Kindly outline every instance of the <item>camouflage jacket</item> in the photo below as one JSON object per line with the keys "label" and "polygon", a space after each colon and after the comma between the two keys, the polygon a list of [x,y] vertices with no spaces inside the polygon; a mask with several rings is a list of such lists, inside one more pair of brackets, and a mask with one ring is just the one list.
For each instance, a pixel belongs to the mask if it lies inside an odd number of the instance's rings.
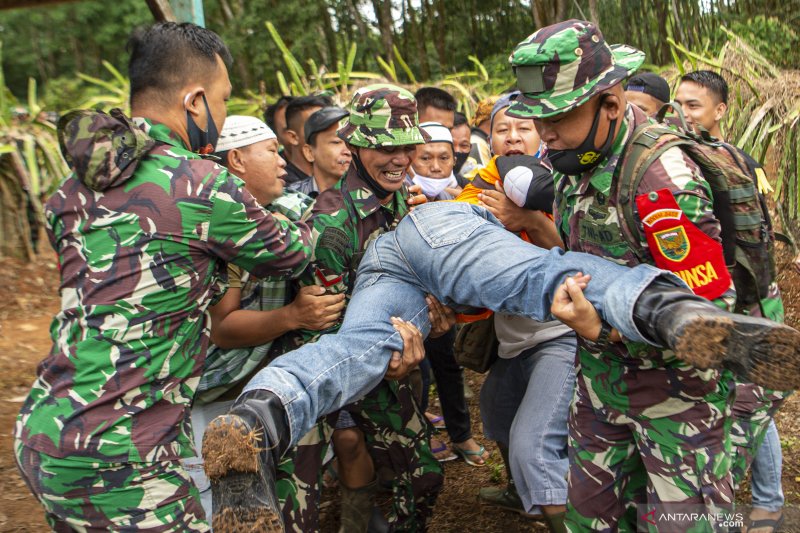
{"label": "camouflage jacket", "polygon": [[[387,204],[383,205],[364,181],[359,177],[356,164],[352,163],[345,177],[332,188],[320,193],[308,214],[307,221],[312,229],[314,248],[311,265],[298,280],[301,285],[321,285],[331,293],[345,293],[348,300],[352,291],[358,266],[369,244],[381,234],[394,229],[399,221],[408,213],[407,192],[405,187],[394,193]],[[290,346],[295,346],[315,340],[322,334],[338,331],[338,325],[326,331],[299,331],[291,335]]]}
{"label": "camouflage jacket", "polygon": [[[622,213],[613,202],[612,187],[621,164],[621,157],[635,127],[649,119],[638,108],[628,105],[621,129],[615,139],[609,156],[590,173],[579,176],[566,176],[556,172],[554,176],[556,186],[555,221],[567,249],[599,256],[622,265],[633,266],[640,262],[619,229]],[[695,164],[677,147],[666,152],[648,168],[637,194],[666,188],[672,191],[679,206],[690,220],[702,231],[716,240],[720,241],[720,226],[713,214],[710,187]],[[686,379],[699,379],[703,381],[716,381],[716,371],[702,371],[687,367],[675,359],[672,352],[637,343],[616,343],[604,352],[595,350],[592,345],[581,339],[581,360],[584,367],[593,359],[605,366],[610,362],[619,362],[630,368],[680,367],[680,372],[686,372]],[[732,288],[714,303],[728,308],[732,305],[735,294]],[[648,249],[647,240],[642,240],[642,248]]]}
{"label": "camouflage jacket", "polygon": [[[258,346],[227,349],[223,349],[213,344],[209,346],[195,402],[208,403],[214,400],[250,376],[252,372],[267,362],[273,345],[273,340]],[[245,272],[240,275],[241,300],[240,309],[266,311],[278,309],[290,303],[292,299],[292,280],[288,277],[270,277],[262,279],[255,279]],[[312,203],[312,199],[304,194],[286,190],[283,195],[267,206],[268,211],[281,213],[292,221],[299,221]]]}
{"label": "camouflage jacket", "polygon": [[[145,462],[170,460],[193,455],[189,409],[199,381],[208,344],[207,307],[222,291],[227,263],[232,263],[260,277],[296,275],[306,267],[310,254],[308,227],[279,221],[270,216],[243,187],[243,182],[220,166],[191,152],[179,137],[162,124],[142,119],[136,125],[118,111],[110,115],[86,111],[65,124],[61,131],[62,149],[73,170],[46,204],[49,238],[60,259],[62,309],[51,325],[53,348],[38,368],[38,376],[17,420],[15,432],[23,444],[50,456],[109,462]],[[143,150],[130,149],[130,143],[149,142]]]}

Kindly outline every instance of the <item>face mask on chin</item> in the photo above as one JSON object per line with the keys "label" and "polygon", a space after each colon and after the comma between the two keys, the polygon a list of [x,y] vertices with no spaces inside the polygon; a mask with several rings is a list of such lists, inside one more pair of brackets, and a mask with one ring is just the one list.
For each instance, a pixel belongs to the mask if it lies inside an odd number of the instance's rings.
{"label": "face mask on chin", "polygon": [[424,195],[430,198],[434,198],[443,192],[446,187],[457,187],[457,181],[452,171],[448,178],[433,178],[419,174],[415,170],[415,175],[412,180],[416,184],[420,186]]}
{"label": "face mask on chin", "polygon": [[579,175],[592,169],[609,154],[611,147],[616,127],[617,119],[610,121],[607,137],[601,148],[596,148],[594,142],[599,124],[600,113],[605,95],[600,100],[600,105],[596,113],[590,130],[586,138],[577,148],[561,150],[548,149],[547,158],[555,171],[572,176]]}
{"label": "face mask on chin", "polygon": [[[187,132],[189,137],[190,151],[204,155],[209,154],[214,152],[219,137],[219,133],[210,111],[205,95],[203,93],[202,98],[206,110],[208,125],[205,131],[200,128],[194,120],[188,110],[186,111],[187,121]],[[187,102],[191,95],[186,95]]]}

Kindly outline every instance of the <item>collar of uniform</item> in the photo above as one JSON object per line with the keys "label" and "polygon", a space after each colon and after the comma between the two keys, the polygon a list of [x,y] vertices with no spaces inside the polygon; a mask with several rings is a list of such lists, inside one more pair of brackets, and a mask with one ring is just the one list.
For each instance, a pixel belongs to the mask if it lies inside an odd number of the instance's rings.
{"label": "collar of uniform", "polygon": [[359,217],[363,220],[383,207],[394,214],[398,205],[402,205],[404,201],[404,196],[405,186],[392,194],[392,200],[386,204],[382,204],[378,198],[364,181],[358,176],[358,172],[355,164],[351,164],[343,181],[347,187],[347,192],[350,196],[352,200]]}
{"label": "collar of uniform", "polygon": [[132,117],[133,122],[141,128],[152,138],[157,141],[190,151],[190,149],[185,143],[181,137],[164,124],[148,118],[138,117]]}
{"label": "collar of uniform", "polygon": [[581,187],[583,193],[590,182],[595,190],[606,195],[610,193],[611,185],[619,160],[624,152],[631,135],[635,127],[636,120],[634,112],[634,106],[628,104],[626,110],[620,129],[613,143],[608,157],[602,162],[582,180]]}

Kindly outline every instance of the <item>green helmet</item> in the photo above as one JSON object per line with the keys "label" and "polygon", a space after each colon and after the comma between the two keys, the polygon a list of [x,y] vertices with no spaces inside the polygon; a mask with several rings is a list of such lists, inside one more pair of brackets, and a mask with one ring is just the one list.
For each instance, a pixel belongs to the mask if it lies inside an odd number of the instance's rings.
{"label": "green helmet", "polygon": [[507,111],[508,115],[521,118],[543,118],[565,113],[583,104],[593,96],[615,85],[636,71],[644,61],[644,53],[626,45],[608,45],[596,25],[588,21],[570,20],[540,29],[517,45],[509,58],[522,95]]}
{"label": "green helmet", "polygon": [[339,137],[355,147],[373,148],[419,144],[425,143],[428,139],[427,134],[419,128],[416,101],[412,93],[402,88],[388,84],[375,84],[360,88],[354,95],[348,107],[350,114],[343,122],[338,132]]}

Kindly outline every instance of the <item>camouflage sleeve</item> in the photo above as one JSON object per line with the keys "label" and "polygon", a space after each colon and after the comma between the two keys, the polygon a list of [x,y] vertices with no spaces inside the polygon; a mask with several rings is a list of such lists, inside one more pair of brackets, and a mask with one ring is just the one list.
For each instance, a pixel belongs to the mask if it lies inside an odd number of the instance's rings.
{"label": "camouflage sleeve", "polygon": [[237,265],[258,277],[277,276],[295,276],[302,272],[311,256],[309,227],[302,223],[294,224],[279,220],[263,209],[244,187],[241,180],[223,171],[216,179],[215,190],[210,194],[211,214],[203,233],[211,253],[224,261]]}
{"label": "camouflage sleeve", "polygon": [[349,267],[353,257],[353,252],[357,237],[345,209],[332,213],[323,213],[313,212],[307,221],[312,231],[313,252],[310,266],[299,279],[301,285],[310,285],[315,284],[325,287],[328,292],[339,294],[347,291],[350,274]]}
{"label": "camouflage sleeve", "polygon": [[[713,200],[710,186],[703,176],[698,166],[676,146],[668,150],[655,162],[648,169],[637,192],[640,193],[667,188],[671,190],[679,206],[689,220],[707,235],[717,241],[721,243],[721,229],[720,224],[713,211]],[[725,309],[732,310],[735,300],[735,290],[732,283],[730,289],[713,302],[718,306]],[[647,247],[646,239],[642,244]]]}

